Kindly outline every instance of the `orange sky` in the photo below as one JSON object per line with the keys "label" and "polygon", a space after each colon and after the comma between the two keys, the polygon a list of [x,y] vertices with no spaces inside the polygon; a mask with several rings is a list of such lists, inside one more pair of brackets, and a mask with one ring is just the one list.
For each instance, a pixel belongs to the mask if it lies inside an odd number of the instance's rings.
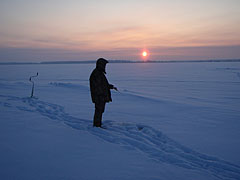
{"label": "orange sky", "polygon": [[[109,59],[139,59],[142,49],[148,49],[151,60],[172,59],[195,59],[224,58],[240,58],[240,0],[194,0],[190,1],[186,0],[171,0],[167,1],[159,0],[124,0],[120,1],[108,0],[70,0],[66,1],[62,0],[44,0],[40,1],[32,0],[9,0],[0,2],[0,61],[14,61],[34,58],[38,60],[57,60],[63,57],[67,60],[82,60],[95,59],[99,56],[105,56]],[[66,53],[58,57],[58,54]],[[219,50],[221,54],[216,54]],[[12,55],[17,54],[16,58]]]}

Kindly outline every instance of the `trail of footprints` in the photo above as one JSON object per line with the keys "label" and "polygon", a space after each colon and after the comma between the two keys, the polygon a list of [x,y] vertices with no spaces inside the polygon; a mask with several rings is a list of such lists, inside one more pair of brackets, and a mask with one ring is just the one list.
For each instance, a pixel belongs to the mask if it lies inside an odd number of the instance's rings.
{"label": "trail of footprints", "polygon": [[192,150],[176,142],[157,130],[149,126],[137,124],[123,123],[119,123],[112,121],[105,121],[103,128],[92,128],[92,120],[86,120],[74,117],[64,111],[64,107],[36,99],[14,97],[12,96],[4,96],[0,95],[0,105],[8,108],[12,108],[14,107],[22,111],[36,112],[53,120],[60,121],[74,129],[86,131],[102,139],[107,142],[117,144],[125,148],[138,151],[157,162],[171,164],[184,168],[202,171],[206,171],[210,174],[221,179],[240,179],[240,167],[231,163],[221,160],[217,158],[205,155]]}

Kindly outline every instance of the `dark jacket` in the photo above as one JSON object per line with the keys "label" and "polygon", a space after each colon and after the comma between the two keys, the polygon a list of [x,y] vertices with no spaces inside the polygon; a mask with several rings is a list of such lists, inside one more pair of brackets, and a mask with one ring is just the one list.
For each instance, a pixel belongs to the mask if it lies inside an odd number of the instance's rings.
{"label": "dark jacket", "polygon": [[90,88],[92,100],[93,103],[102,102],[100,101],[106,102],[110,102],[112,101],[110,89],[113,89],[113,85],[109,84],[107,79],[105,75],[105,71],[104,70],[97,67],[97,68],[94,69],[90,76],[90,80],[89,78],[90,84]]}

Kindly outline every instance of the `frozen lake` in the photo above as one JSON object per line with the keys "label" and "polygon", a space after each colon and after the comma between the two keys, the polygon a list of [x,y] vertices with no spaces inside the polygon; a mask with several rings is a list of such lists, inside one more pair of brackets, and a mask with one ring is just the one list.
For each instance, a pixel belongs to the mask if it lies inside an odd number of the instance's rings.
{"label": "frozen lake", "polygon": [[[120,92],[113,92],[113,102],[107,105],[103,118],[105,122],[140,124],[148,126],[162,132],[168,137],[189,148],[195,151],[233,163],[240,166],[240,158],[239,158],[240,146],[240,62],[222,63],[215,63],[205,62],[203,63],[111,63],[107,64],[107,75],[109,82],[117,86]],[[45,65],[0,65],[0,95],[1,108],[0,115],[6,120],[11,119],[11,114],[5,113],[15,104],[6,98],[13,97],[16,99],[29,97],[31,90],[31,84],[28,80],[30,76],[39,73],[39,76],[35,80],[36,85],[35,92],[36,101],[43,102],[53,103],[64,108],[66,113],[70,116],[86,120],[91,122],[93,114],[93,105],[90,98],[88,81],[91,71],[95,68],[95,64],[67,64],[61,65],[51,64]],[[1,136],[6,136],[5,131],[1,131]],[[166,179],[175,178],[166,176]],[[114,145],[118,143],[114,139]],[[151,154],[155,159],[159,158]],[[46,116],[51,119],[49,115]]]}
{"label": "frozen lake", "polygon": [[[240,63],[139,63],[133,64],[129,63],[125,64],[113,64],[115,63],[107,65],[107,75],[110,81],[117,85],[122,91],[127,91],[130,93],[135,93],[147,97],[160,100],[164,99],[179,102],[189,103],[190,104],[201,103],[208,106],[216,106],[235,109],[238,108],[240,93],[239,89],[240,77]],[[88,79],[91,72],[95,65],[91,64],[57,65],[52,64],[48,65],[0,65],[1,81],[22,82],[27,82],[30,75],[34,75],[38,71],[40,75],[37,79],[38,83],[61,82],[74,83],[88,86]]]}

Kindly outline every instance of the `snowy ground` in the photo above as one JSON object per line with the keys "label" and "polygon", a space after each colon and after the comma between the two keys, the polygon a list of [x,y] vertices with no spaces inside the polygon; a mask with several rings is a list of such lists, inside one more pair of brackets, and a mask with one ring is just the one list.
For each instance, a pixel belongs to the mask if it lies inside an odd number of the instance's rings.
{"label": "snowy ground", "polygon": [[[88,83],[88,78],[95,64],[67,65],[0,65],[0,179],[87,179],[110,179],[128,180],[132,179],[153,180],[174,180],[178,179],[191,180],[240,179],[240,108],[240,63],[176,63],[148,64],[143,64],[108,64],[107,70],[109,81],[118,87],[121,92],[113,92],[113,102],[107,105],[104,115],[104,125],[106,129],[92,128],[92,119],[94,107],[90,99]],[[38,71],[40,76],[36,78],[35,94],[34,98],[29,98],[31,91],[31,84],[28,80],[30,75],[35,75]]]}

